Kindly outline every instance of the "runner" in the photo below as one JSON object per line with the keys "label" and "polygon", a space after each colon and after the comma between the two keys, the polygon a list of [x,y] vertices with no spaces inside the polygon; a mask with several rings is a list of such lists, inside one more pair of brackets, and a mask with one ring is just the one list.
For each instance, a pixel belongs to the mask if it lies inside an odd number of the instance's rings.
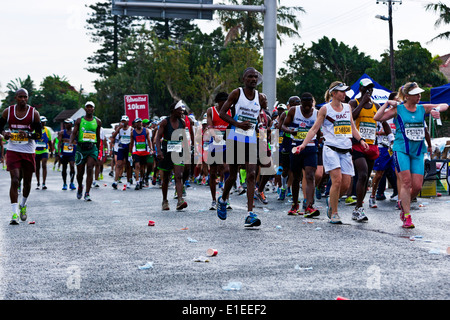
{"label": "runner", "polygon": [[103,180],[103,175],[104,163],[106,162],[107,156],[108,147],[107,146],[107,140],[104,131],[103,127],[101,127],[100,130],[100,147],[97,160],[96,163],[94,173],[94,179],[93,186],[97,188],[100,188],[99,181]]}
{"label": "runner", "polygon": [[184,106],[180,100],[171,104],[169,108],[170,112],[170,116],[164,119],[160,122],[156,137],[156,148],[158,164],[158,168],[162,173],[162,196],[163,194],[162,210],[170,210],[169,203],[167,198],[168,186],[172,171],[175,178],[175,186],[178,200],[176,209],[181,210],[189,205],[182,197],[183,191],[184,160],[188,155],[190,158],[190,152],[183,157],[183,151],[190,150],[189,143],[186,138],[186,127],[184,119]]}
{"label": "runner", "polygon": [[112,135],[112,139],[118,138],[118,148],[116,154],[117,158],[115,168],[115,179],[112,185],[113,188],[116,189],[121,178],[124,170],[125,170],[127,177],[127,181],[123,185],[123,191],[126,191],[127,183],[132,179],[131,166],[130,167],[131,154],[129,154],[129,147],[131,136],[132,128],[129,124],[129,117],[125,115],[121,117],[121,122],[114,133]]}
{"label": "runner", "polygon": [[48,119],[44,116],[41,116],[40,119],[42,126],[43,130],[42,131],[42,136],[40,140],[36,140],[35,161],[36,159],[36,173],[35,171],[37,182],[37,186],[36,190],[40,190],[40,178],[41,166],[42,168],[42,190],[46,190],[47,188],[45,184],[47,176],[47,163],[49,156],[49,150],[52,155],[53,151],[53,146],[51,134],[49,129],[46,125]]}
{"label": "runner", "polygon": [[[144,181],[145,187],[149,187],[149,177],[152,172],[153,172],[154,166],[154,152],[153,143],[150,145],[152,146],[150,150],[149,149],[150,154],[146,157],[146,162],[144,172],[145,170],[144,177]],[[151,138],[152,141],[153,139],[153,131],[154,124],[148,119],[143,119],[142,122],[142,126],[148,131]]]}
{"label": "runner", "polygon": [[[306,193],[306,208],[304,213],[304,217],[312,217],[320,215],[319,209],[313,207],[315,188],[315,175],[318,163],[317,151],[318,141],[320,134],[320,128],[317,133],[317,140],[315,136],[304,150],[298,154],[293,154],[291,151],[290,168],[293,174],[292,193],[293,204],[288,213],[290,215],[296,215],[300,212],[298,203],[300,180],[304,169],[306,184],[301,184]],[[308,132],[313,126],[317,119],[318,112],[313,103],[313,96],[309,93],[304,93],[301,97],[301,106],[291,107],[284,121],[283,125],[287,133],[291,134],[292,140],[292,146],[299,146],[305,138]]]}
{"label": "runner", "polygon": [[[270,115],[267,110],[267,97],[261,93],[261,95],[264,99],[260,101],[261,103],[261,109],[259,117],[258,129],[257,133],[258,145],[258,155],[259,155],[257,171],[258,172],[257,179],[258,183],[255,192],[255,198],[265,205],[269,203],[264,193],[265,187],[272,175],[263,172],[263,168],[267,168],[272,167],[272,156],[270,148],[271,129],[272,121]],[[266,163],[261,163],[261,155],[263,155],[265,159],[270,160]]]}
{"label": "runner", "polygon": [[146,128],[142,127],[142,118],[136,118],[132,123],[135,124],[135,128],[132,133],[129,148],[130,153],[132,153],[135,172],[136,185],[135,190],[142,189],[144,181],[146,168],[147,164],[147,159],[153,147],[151,140],[151,132]]}
{"label": "runner", "polygon": [[[440,114],[448,109],[448,104],[420,104],[421,94],[424,90],[419,87],[416,82],[408,82],[399,89],[399,97],[402,103],[394,100],[389,100],[379,109],[374,118],[378,121],[386,121],[393,118],[396,128],[394,144],[393,148],[394,154],[394,161],[400,182],[399,191],[400,206],[402,208],[400,216],[403,223],[402,228],[414,228],[410,212],[410,201],[417,196],[422,188],[424,171],[424,153],[427,151],[424,145],[425,139],[425,135],[424,118],[426,113],[430,113],[434,118],[439,118]],[[388,109],[389,105],[393,107]]]}
{"label": "runner", "polygon": [[[32,176],[35,171],[35,140],[41,139],[42,135],[42,127],[38,111],[34,108],[27,104],[28,100],[28,91],[22,88],[17,90],[15,96],[16,104],[8,107],[2,113],[0,120],[0,131],[6,140],[9,140],[6,155],[7,171],[9,171],[11,180],[10,191],[10,197],[12,212],[12,216],[10,224],[15,225],[19,224],[19,216],[21,221],[26,221],[27,217],[27,201],[30,193]],[[18,200],[18,190],[21,177],[23,181],[22,197],[20,206]],[[3,132],[3,131],[5,124],[8,124],[10,130]]]}
{"label": "runner", "polygon": [[[369,146],[368,150],[363,150],[361,144],[353,138],[352,157],[356,174],[356,193],[357,199],[355,208],[352,214],[352,219],[361,222],[366,222],[368,219],[364,211],[363,202],[366,195],[369,179],[374,165],[374,161],[378,158],[379,154],[378,146],[376,143],[377,122],[372,118],[380,107],[377,103],[373,102],[371,98],[373,91],[374,85],[371,80],[366,78],[361,80],[359,90],[361,94],[360,100],[356,99],[350,101],[349,104],[352,109],[352,116],[354,120],[356,129],[357,128],[361,136]],[[385,121],[381,121],[385,134],[389,135],[391,131],[390,127]]]}
{"label": "runner", "polygon": [[290,156],[292,148],[292,138],[290,133],[286,132],[287,129],[284,125],[284,121],[286,117],[289,110],[301,104],[301,99],[297,96],[291,96],[288,101],[287,105],[282,104],[278,106],[277,110],[279,114],[279,122],[278,129],[280,133],[279,134],[280,165],[282,170],[281,175],[281,187],[279,191],[278,198],[277,200],[285,200],[287,190],[291,185],[293,179],[293,175],[290,169]]}
{"label": "runner", "polygon": [[327,207],[327,215],[331,223],[336,224],[341,224],[342,222],[338,214],[338,199],[346,192],[350,185],[351,177],[354,176],[354,169],[351,157],[351,151],[352,143],[350,139],[352,136],[362,145],[364,151],[369,148],[367,144],[360,135],[354,124],[350,106],[344,102],[346,97],[346,91],[351,88],[345,84],[339,81],[334,81],[329,87],[325,94],[325,101],[327,102],[319,111],[315,124],[309,131],[301,145],[292,149],[292,152],[299,153],[305,149],[310,141],[314,138],[321,127],[325,141],[323,149],[323,162],[325,173],[329,173],[332,182]]}
{"label": "runner", "polygon": [[100,136],[101,120],[94,116],[95,104],[91,101],[85,102],[85,108],[86,115],[76,120],[70,139],[70,146],[73,146],[75,141],[77,141],[75,161],[77,168],[77,181],[78,183],[77,198],[81,200],[83,193],[83,177],[86,170],[86,191],[84,195],[84,201],[91,201],[90,192],[93,180],[94,169],[98,156],[98,151],[100,147]]}
{"label": "runner", "polygon": [[75,172],[75,159],[76,145],[70,146],[70,139],[72,132],[74,121],[69,118],[64,121],[64,129],[58,133],[58,138],[59,142],[58,146],[60,162],[62,165],[62,173],[63,185],[62,190],[67,190],[67,169],[68,163],[70,166],[70,190],[76,189],[74,184]]}
{"label": "runner", "polygon": [[[247,184],[247,205],[248,215],[245,220],[244,227],[251,227],[258,226],[262,223],[253,211],[256,171],[258,161],[256,132],[259,114],[261,109],[261,104],[266,103],[264,98],[256,89],[261,74],[254,68],[247,68],[243,74],[244,87],[238,88],[232,91],[227,100],[222,107],[219,114],[221,118],[230,124],[230,128],[227,133],[226,146],[226,162],[229,166],[230,171],[230,175],[225,182],[223,193],[218,199],[217,213],[219,218],[223,220],[227,219],[227,202],[230,191],[237,178],[239,164],[245,164]],[[234,106],[234,117],[229,116],[227,111]]]}
{"label": "runner", "polygon": [[[216,181],[218,174],[224,176],[224,183],[229,175],[229,169],[225,157],[225,138],[226,130],[229,123],[220,118],[219,113],[223,105],[228,98],[228,94],[224,92],[221,92],[216,95],[215,100],[216,105],[207,109],[207,119],[208,131],[211,136],[209,143],[208,155],[207,162],[210,168],[210,176],[209,183],[212,199],[210,210],[217,210],[216,193]],[[228,110],[227,114],[231,117],[231,110]]]}
{"label": "runner", "polygon": [[[387,178],[393,189],[393,193],[390,198],[391,201],[398,201],[397,180],[395,172],[395,168],[392,155],[393,155],[392,146],[395,136],[395,125],[393,119],[389,119],[387,122],[391,129],[391,134],[386,134],[382,126],[377,121],[377,140],[380,153],[379,157],[375,161],[373,169],[375,173],[372,182],[372,189],[369,201],[369,207],[373,208],[377,208],[377,200],[382,200],[386,199],[384,192]],[[389,96],[388,100],[397,100],[398,92],[392,92]]]}

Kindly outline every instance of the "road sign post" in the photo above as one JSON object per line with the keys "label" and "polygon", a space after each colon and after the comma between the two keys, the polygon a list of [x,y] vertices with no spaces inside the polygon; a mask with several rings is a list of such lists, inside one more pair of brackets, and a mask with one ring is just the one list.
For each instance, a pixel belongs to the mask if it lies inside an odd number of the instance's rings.
{"label": "road sign post", "polygon": [[212,20],[212,12],[216,10],[241,11],[261,12],[264,13],[264,42],[263,65],[263,91],[266,95],[268,100],[268,106],[271,107],[276,103],[276,52],[277,0],[265,0],[264,5],[260,6],[256,5],[214,5],[212,0],[117,0],[113,0],[113,4],[112,13],[117,15],[144,16],[165,18],[204,19]]}
{"label": "road sign post", "polygon": [[139,95],[125,95],[124,98],[125,113],[129,118],[130,124],[135,118],[148,119],[149,117],[149,98],[147,94],[141,94]]}

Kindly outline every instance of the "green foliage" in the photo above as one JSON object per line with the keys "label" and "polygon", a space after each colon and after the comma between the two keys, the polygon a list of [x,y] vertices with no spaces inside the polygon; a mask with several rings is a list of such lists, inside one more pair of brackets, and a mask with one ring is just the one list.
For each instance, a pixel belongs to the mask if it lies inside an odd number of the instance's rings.
{"label": "green foliage", "polygon": [[[444,75],[439,71],[439,60],[432,57],[431,53],[418,42],[414,42],[407,40],[400,40],[398,43],[398,49],[394,51],[394,66],[396,77],[396,88],[410,81],[416,81],[420,86],[429,87],[436,87],[444,84],[448,82]],[[371,68],[366,72],[378,81],[382,85],[390,88],[390,72],[389,53],[386,52],[381,55],[382,58],[380,63],[376,64]]]}

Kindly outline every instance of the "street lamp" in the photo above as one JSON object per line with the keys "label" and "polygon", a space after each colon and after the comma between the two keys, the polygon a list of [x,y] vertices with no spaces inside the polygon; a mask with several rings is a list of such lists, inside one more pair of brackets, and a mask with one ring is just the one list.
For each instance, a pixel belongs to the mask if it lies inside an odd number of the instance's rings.
{"label": "street lamp", "polygon": [[[384,21],[388,21],[389,25],[390,50],[390,64],[391,84],[391,90],[394,91],[396,90],[395,79],[394,57],[393,40],[393,33],[392,12],[392,7],[393,3],[397,2],[401,5],[402,1],[390,0],[386,0],[388,1],[382,1],[383,4],[388,4],[388,12],[389,16],[387,17],[379,15],[376,15],[375,18],[380,19]],[[379,1],[377,1],[378,5]]]}

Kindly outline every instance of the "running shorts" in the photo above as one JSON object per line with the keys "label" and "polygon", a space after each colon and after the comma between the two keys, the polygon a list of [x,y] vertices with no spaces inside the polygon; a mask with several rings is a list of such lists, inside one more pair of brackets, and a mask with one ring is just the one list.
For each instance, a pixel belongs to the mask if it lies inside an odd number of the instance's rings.
{"label": "running shorts", "polygon": [[350,152],[344,153],[340,153],[331,149],[331,148],[325,145],[323,148],[323,163],[324,169],[327,174],[332,170],[339,168],[341,169],[341,173],[346,175],[355,176],[354,168],[352,160],[352,156]]}
{"label": "running shorts", "polygon": [[11,171],[17,169],[26,169],[32,172],[35,172],[36,165],[35,158],[35,154],[17,152],[13,151],[7,150],[6,155],[6,159],[7,171]]}
{"label": "running shorts", "polygon": [[393,155],[395,167],[398,172],[409,170],[411,174],[417,174],[424,175],[425,166],[424,165],[424,154],[417,156],[411,156],[399,151],[394,151]]}

